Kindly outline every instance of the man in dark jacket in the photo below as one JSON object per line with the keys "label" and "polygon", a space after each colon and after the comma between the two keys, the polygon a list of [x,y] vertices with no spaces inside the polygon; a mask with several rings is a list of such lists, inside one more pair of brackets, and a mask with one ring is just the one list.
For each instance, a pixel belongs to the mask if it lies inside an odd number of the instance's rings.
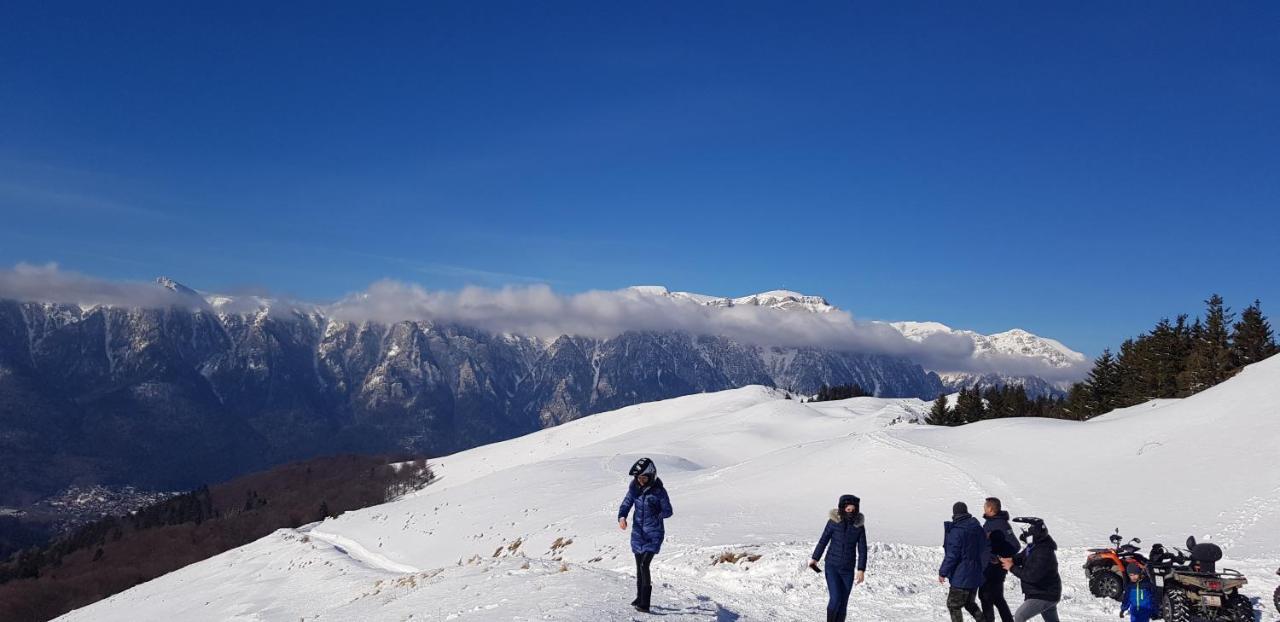
{"label": "man in dark jacket", "polygon": [[1038,614],[1046,622],[1060,622],[1055,608],[1061,598],[1061,583],[1056,556],[1056,543],[1050,535],[1042,520],[1035,518],[1016,518],[1013,522],[1023,522],[1029,525],[1022,535],[1023,540],[1031,540],[1023,551],[1012,558],[1001,558],[1002,566],[1021,580],[1024,601],[1014,615],[1014,622],[1026,622]]}
{"label": "man in dark jacket", "polygon": [[867,559],[867,542],[864,517],[860,510],[860,499],[851,493],[840,496],[836,508],[830,512],[822,533],[809,562],[810,567],[817,569],[817,563],[826,551],[826,563],[825,574],[829,592],[827,622],[842,622],[846,621],[848,600],[853,586],[864,582]]}
{"label": "man in dark jacket", "polygon": [[990,559],[990,549],[986,535],[976,518],[970,515],[966,503],[956,502],[952,509],[952,520],[944,523],[944,559],[939,570],[939,582],[944,583],[949,580],[951,585],[948,595],[947,604],[952,622],[963,622],[961,610],[968,611],[975,620],[981,621],[981,611],[975,601],[977,591],[984,582],[984,570]]}
{"label": "man in dark jacket", "polygon": [[650,458],[642,458],[633,465],[630,474],[633,478],[618,511],[618,525],[623,530],[627,529],[627,515],[634,509],[631,543],[637,566],[637,597],[631,604],[639,611],[647,613],[650,608],[652,589],[650,566],[655,555],[659,553],[665,536],[664,520],[672,517],[673,511],[669,496],[662,482],[656,475],[656,467]]}
{"label": "man in dark jacket", "polygon": [[1004,585],[1007,574],[998,558],[1013,557],[1019,550],[1016,537],[1009,523],[1009,513],[1003,510],[1001,501],[994,497],[988,497],[984,504],[984,528],[991,548],[992,558],[984,571],[984,582],[978,593],[984,622],[994,622],[997,611],[1002,622],[1012,622],[1013,616],[1004,596]]}

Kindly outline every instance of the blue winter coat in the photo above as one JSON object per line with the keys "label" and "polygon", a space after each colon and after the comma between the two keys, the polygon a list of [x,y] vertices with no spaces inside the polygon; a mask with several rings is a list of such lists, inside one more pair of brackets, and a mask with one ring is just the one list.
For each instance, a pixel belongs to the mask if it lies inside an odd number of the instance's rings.
{"label": "blue winter coat", "polygon": [[990,559],[990,546],[982,526],[975,517],[966,514],[944,523],[944,546],[945,556],[939,570],[939,576],[948,578],[952,587],[971,590],[981,587],[984,581],[984,571]]}
{"label": "blue winter coat", "polygon": [[1151,581],[1145,578],[1136,583],[1130,583],[1127,587],[1122,601],[1120,613],[1122,614],[1131,611],[1135,614],[1134,619],[1148,619],[1149,615],[1159,612],[1159,601]]}
{"label": "blue winter coat", "polygon": [[656,479],[649,485],[643,488],[633,479],[619,509],[618,516],[619,520],[626,518],[634,506],[634,515],[632,519],[631,547],[634,553],[659,553],[665,536],[664,519],[669,518],[674,514],[669,497],[661,479]]}
{"label": "blue winter coat", "polygon": [[860,512],[855,514],[851,520],[845,520],[837,510],[831,510],[822,534],[811,557],[815,560],[821,560],[825,549],[826,553],[826,569],[833,571],[851,571],[855,570],[865,571],[867,560],[867,542],[864,516]]}

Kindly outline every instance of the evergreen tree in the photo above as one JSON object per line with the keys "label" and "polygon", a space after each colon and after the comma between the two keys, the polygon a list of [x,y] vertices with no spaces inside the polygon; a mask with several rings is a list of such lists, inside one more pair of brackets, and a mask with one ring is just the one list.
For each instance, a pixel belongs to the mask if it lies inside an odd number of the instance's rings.
{"label": "evergreen tree", "polygon": [[952,411],[948,404],[947,394],[943,393],[934,401],[932,407],[926,420],[926,423],[933,425],[949,426],[954,425],[952,418]]}
{"label": "evergreen tree", "polygon": [[1081,421],[1090,418],[1091,394],[1086,383],[1080,382],[1072,385],[1066,398],[1055,411],[1055,417]]}
{"label": "evergreen tree", "polygon": [[970,389],[961,389],[957,401],[953,416],[957,424],[970,423],[983,420],[986,416],[984,404],[981,393],[981,389],[976,385]]}
{"label": "evergreen tree", "polygon": [[1102,355],[1097,358],[1084,384],[1086,393],[1085,412],[1085,418],[1090,418],[1104,413],[1114,409],[1118,400],[1120,388],[1120,370],[1110,350],[1106,348]]}
{"label": "evergreen tree", "polygon": [[842,385],[830,386],[825,384],[821,385],[816,396],[812,401],[818,402],[848,399],[851,398],[869,396],[870,394],[863,390],[861,386],[855,383]]}
{"label": "evergreen tree", "polygon": [[1115,393],[1110,409],[1126,407],[1148,401],[1150,391],[1146,381],[1147,370],[1153,364],[1150,339],[1149,335],[1144,334],[1135,339],[1127,339],[1121,345],[1119,355],[1115,357],[1114,379]]}
{"label": "evergreen tree", "polygon": [[1240,367],[1261,361],[1277,353],[1277,347],[1272,330],[1266,317],[1260,310],[1260,300],[1256,300],[1241,313],[1240,321],[1234,325],[1231,343],[1233,361],[1236,366]]}
{"label": "evergreen tree", "polygon": [[1179,380],[1180,393],[1184,396],[1193,394],[1213,386],[1229,378],[1233,371],[1229,326],[1234,318],[1219,295],[1213,294],[1206,302],[1206,315],[1203,323],[1198,319],[1192,330],[1193,346]]}

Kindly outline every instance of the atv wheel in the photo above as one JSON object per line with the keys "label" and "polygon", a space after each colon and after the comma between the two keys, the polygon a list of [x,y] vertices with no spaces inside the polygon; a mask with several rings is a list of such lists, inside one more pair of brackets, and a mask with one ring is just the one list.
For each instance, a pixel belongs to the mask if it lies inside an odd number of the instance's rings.
{"label": "atv wheel", "polygon": [[1277,611],[1280,611],[1280,587],[1277,588],[1273,596],[1274,602],[1275,608],[1276,606]]}
{"label": "atv wheel", "polygon": [[1165,605],[1164,609],[1165,619],[1169,622],[1191,622],[1191,615],[1189,606],[1186,595],[1182,590],[1174,588],[1166,590]]}
{"label": "atv wheel", "polygon": [[1112,599],[1120,602],[1123,597],[1124,583],[1122,578],[1109,568],[1099,568],[1091,573],[1089,580],[1089,587],[1091,592],[1095,597]]}
{"label": "atv wheel", "polygon": [[1254,622],[1255,618],[1252,602],[1245,596],[1238,594],[1234,594],[1228,598],[1227,608],[1232,622]]}

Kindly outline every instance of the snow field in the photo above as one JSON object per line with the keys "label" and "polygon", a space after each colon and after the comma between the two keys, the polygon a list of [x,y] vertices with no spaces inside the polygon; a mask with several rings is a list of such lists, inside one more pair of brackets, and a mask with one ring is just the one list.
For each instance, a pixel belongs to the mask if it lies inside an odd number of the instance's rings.
{"label": "snow field", "polygon": [[[861,495],[872,545],[867,582],[851,596],[850,619],[896,621],[945,620],[945,588],[936,583],[943,523],[954,500],[965,500],[976,513],[984,496],[1001,496],[1011,513],[1044,517],[1060,545],[1059,561],[1064,583],[1063,620],[1116,620],[1118,605],[1089,597],[1081,568],[1087,547],[1104,545],[1113,528],[1150,543],[1180,544],[1190,533],[1224,546],[1225,565],[1246,572],[1263,621],[1278,620],[1270,601],[1280,560],[1280,415],[1280,357],[1252,366],[1227,383],[1188,399],[1151,402],[1083,423],[1026,419],[997,420],[951,429],[917,424],[930,405],[918,400],[864,398],[805,405],[760,386],[630,407],[434,461],[440,481],[404,499],[272,536],[127,591],[67,616],[65,620],[570,620],[639,620],[627,604],[635,594],[628,537],[614,522],[632,461],[644,455],[654,458],[675,506],[662,554],[653,562],[655,611],[672,620],[822,620],[826,597],[824,578],[802,567],[836,499],[844,491]],[[1014,607],[1021,597],[1012,577],[1005,591]]]}

